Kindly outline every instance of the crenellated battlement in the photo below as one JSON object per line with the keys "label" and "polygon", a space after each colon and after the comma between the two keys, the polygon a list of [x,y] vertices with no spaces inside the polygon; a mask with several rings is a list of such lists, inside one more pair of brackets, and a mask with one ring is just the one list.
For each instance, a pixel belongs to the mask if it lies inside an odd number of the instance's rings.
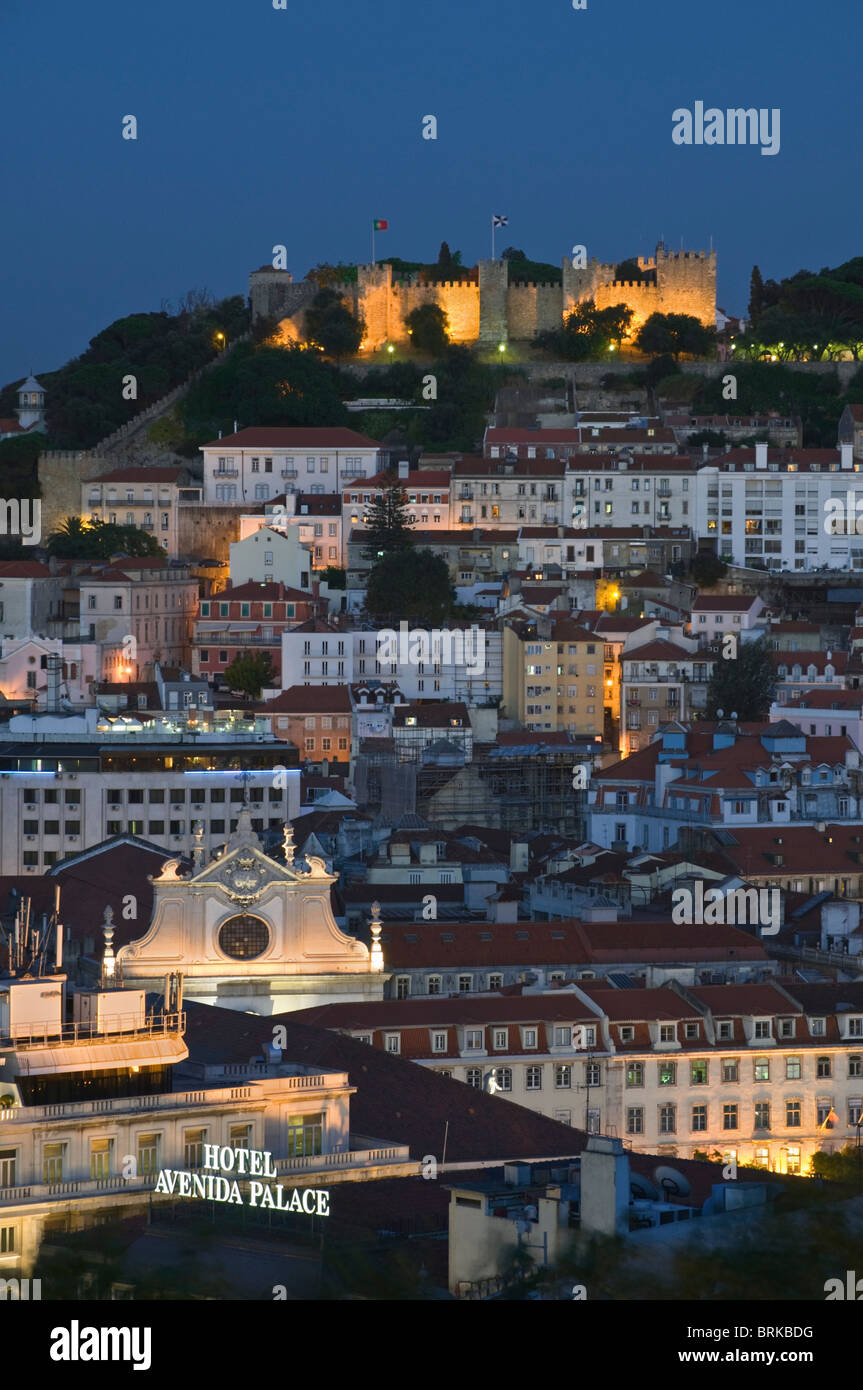
{"label": "crenellated battlement", "polygon": [[[357,265],[357,282],[340,283],[333,287],[366,323],[366,344],[374,350],[388,343],[409,341],[404,320],[411,311],[428,303],[438,304],[447,315],[449,336],[455,343],[528,341],[540,332],[558,327],[576,305],[592,299],[600,309],[624,302],[633,311],[632,334],[654,312],[690,314],[712,328],[716,319],[716,253],[712,251],[667,251],[660,242],[653,257],[637,257],[639,270],[652,273],[649,281],[615,280],[616,265],[591,258],[584,267],[573,267],[570,256],[562,259],[562,283],[509,281],[509,263],[502,260],[480,260],[471,279],[425,283],[416,275],[395,279],[390,263]],[[289,272],[263,268],[250,276],[250,301],[254,318],[280,316],[286,341],[303,337],[304,311],[317,291],[315,281],[294,282]]]}

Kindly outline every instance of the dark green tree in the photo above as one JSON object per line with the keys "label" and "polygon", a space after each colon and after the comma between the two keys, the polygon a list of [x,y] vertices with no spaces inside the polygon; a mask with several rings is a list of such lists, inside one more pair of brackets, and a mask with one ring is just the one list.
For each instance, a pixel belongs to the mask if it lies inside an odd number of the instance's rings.
{"label": "dark green tree", "polygon": [[407,512],[408,500],[396,474],[389,473],[384,488],[377,492],[367,514],[367,542],[363,552],[365,558],[374,562],[391,553],[411,549],[414,543]]}
{"label": "dark green tree", "polygon": [[259,699],[263,687],[272,687],[277,683],[277,677],[269,651],[240,654],[225,670],[223,678],[228,689],[238,691],[254,699]]}
{"label": "dark green tree", "polygon": [[429,627],[437,626],[449,616],[455,603],[455,596],[446,562],[428,549],[392,551],[379,560],[370,573],[366,593],[365,608],[373,622],[381,626],[394,625],[403,619]]}
{"label": "dark green tree", "polygon": [[329,288],[323,288],[314,298],[305,315],[306,331],[309,341],[318,346],[329,356],[339,360],[346,356],[355,356],[365,333],[365,324],[350,311],[341,295]]}
{"label": "dark green tree", "polygon": [[538,347],[568,361],[584,361],[603,357],[613,348],[618,346],[627,332],[634,312],[623,303],[598,310],[593,300],[587,300],[578,304],[566,318],[562,329],[548,330],[536,335],[535,342]]}
{"label": "dark green tree", "polygon": [[122,526],[101,521],[85,522],[80,517],[70,516],[63,521],[57,530],[48,537],[47,548],[51,554],[63,559],[98,560],[107,560],[114,556],[144,557],[164,555],[164,550],[154,536],[133,526]]}
{"label": "dark green tree", "polygon": [[752,270],[750,282],[750,292],[748,310],[750,322],[757,322],[765,306],[765,295],[763,279],[759,268],[756,264]]}
{"label": "dark green tree", "polygon": [[739,635],[735,634],[735,650],[726,656],[723,651],[715,662],[706,697],[706,715],[708,719],[716,719],[720,708],[727,717],[733,712],[743,721],[756,721],[766,719],[776,692],[776,670],[764,640],[742,641]]}
{"label": "dark green tree", "polygon": [[638,266],[637,258],[630,257],[616,265],[614,277],[615,281],[640,283],[651,280],[651,272],[644,271]]}
{"label": "dark green tree", "polygon": [[690,315],[653,313],[643,324],[636,338],[636,347],[646,354],[670,354],[675,360],[683,354],[694,356],[708,356],[715,342],[715,330],[704,325],[695,317]]}
{"label": "dark green tree", "polygon": [[434,354],[440,354],[444,352],[449,343],[448,328],[448,316],[440,306],[432,303],[419,306],[410,312],[404,320],[412,340],[412,346],[419,352]]}
{"label": "dark green tree", "polygon": [[712,551],[708,550],[699,550],[694,557],[691,566],[692,579],[699,589],[712,587],[727,575],[727,564]]}

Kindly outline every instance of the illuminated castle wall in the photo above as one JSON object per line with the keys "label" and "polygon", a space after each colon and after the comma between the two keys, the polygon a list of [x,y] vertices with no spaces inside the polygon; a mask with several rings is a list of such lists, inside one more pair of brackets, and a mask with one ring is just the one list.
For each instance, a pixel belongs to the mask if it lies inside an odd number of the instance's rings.
{"label": "illuminated castle wall", "polygon": [[[562,261],[562,284],[510,284],[508,261],[479,261],[477,282],[417,284],[417,277],[395,281],[389,264],[359,266],[357,282],[334,287],[366,322],[366,345],[373,350],[387,343],[408,343],[404,319],[414,308],[435,302],[448,314],[450,338],[455,342],[490,344],[502,341],[526,341],[543,330],[556,328],[578,303],[593,298],[599,308],[623,302],[634,311],[632,333],[654,312],[690,314],[712,328],[716,317],[716,252],[667,252],[660,242],[654,258],[638,258],[638,267],[655,275],[649,284],[614,281],[615,266],[591,259],[585,268],[575,269],[569,257]],[[286,342],[304,339],[304,311],[318,290],[312,281],[294,282],[289,272],[265,266],[250,275],[250,301],[254,320],[265,316],[279,321]]]}

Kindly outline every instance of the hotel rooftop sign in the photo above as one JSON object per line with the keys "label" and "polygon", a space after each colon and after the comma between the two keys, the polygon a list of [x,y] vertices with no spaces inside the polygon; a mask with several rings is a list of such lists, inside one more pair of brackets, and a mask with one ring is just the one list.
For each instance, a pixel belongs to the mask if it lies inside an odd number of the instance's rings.
{"label": "hotel rooftop sign", "polygon": [[[154,1191],[184,1198],[212,1200],[218,1202],[329,1217],[329,1192],[325,1190],[290,1188],[256,1179],[278,1178],[270,1151],[239,1149],[203,1144],[203,1173],[172,1169],[160,1169]],[[225,1173],[235,1173],[248,1180],[247,1204],[236,1178],[226,1178]]]}

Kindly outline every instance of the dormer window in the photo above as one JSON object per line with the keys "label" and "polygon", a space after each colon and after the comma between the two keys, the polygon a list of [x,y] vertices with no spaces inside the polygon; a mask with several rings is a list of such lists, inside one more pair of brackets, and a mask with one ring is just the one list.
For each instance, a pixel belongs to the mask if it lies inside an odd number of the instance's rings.
{"label": "dormer window", "polygon": [[676,1027],[672,1024],[662,1024],[660,1027],[660,1042],[672,1042],[676,1040]]}
{"label": "dormer window", "polygon": [[779,1034],[780,1038],[793,1038],[795,1035],[795,1025],[793,1019],[783,1019],[779,1021]]}
{"label": "dormer window", "polygon": [[634,1040],[635,1032],[634,1027],[630,1026],[622,1026],[620,1029],[620,1037],[622,1042],[630,1042]]}
{"label": "dormer window", "polygon": [[772,1037],[771,1023],[771,1019],[757,1019],[754,1025],[754,1035],[756,1039],[766,1039]]}

